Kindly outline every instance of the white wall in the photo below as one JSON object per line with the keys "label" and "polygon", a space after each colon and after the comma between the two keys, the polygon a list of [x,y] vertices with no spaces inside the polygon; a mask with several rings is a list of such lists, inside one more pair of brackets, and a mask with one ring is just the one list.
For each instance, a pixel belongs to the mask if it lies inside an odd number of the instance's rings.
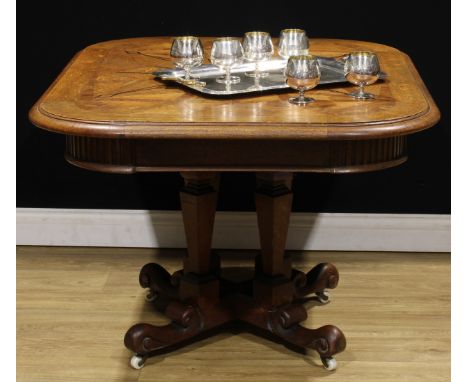
{"label": "white wall", "polygon": [[[17,245],[72,246],[150,247],[176,248],[185,247],[185,241],[181,213],[176,211],[114,210],[38,209],[17,208]],[[293,213],[291,218],[287,244],[287,249],[296,250],[394,251],[450,252],[450,215],[375,214],[303,213]],[[220,212],[216,215],[213,248],[234,249],[253,249],[259,246],[255,214],[250,212]]]}

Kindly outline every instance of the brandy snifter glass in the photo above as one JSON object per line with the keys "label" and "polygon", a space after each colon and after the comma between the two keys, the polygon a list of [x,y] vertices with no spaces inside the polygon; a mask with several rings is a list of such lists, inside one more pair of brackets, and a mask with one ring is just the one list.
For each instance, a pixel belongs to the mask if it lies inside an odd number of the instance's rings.
{"label": "brandy snifter glass", "polygon": [[359,86],[359,90],[348,94],[350,96],[359,100],[366,100],[376,98],[373,94],[364,91],[365,86],[375,83],[378,79],[380,71],[380,67],[378,58],[376,54],[372,52],[366,52],[363,51],[359,52],[351,52],[345,60],[344,69],[345,78],[351,83]]}
{"label": "brandy snifter glass", "polygon": [[305,31],[301,29],[283,29],[280,33],[278,45],[278,52],[280,56],[284,58],[288,58],[292,56],[304,55],[308,55],[309,51],[309,40]]}
{"label": "brandy snifter glass", "polygon": [[312,102],[315,100],[309,97],[305,97],[305,92],[313,88],[319,84],[321,75],[320,70],[319,63],[316,57],[309,55],[300,55],[298,56],[291,56],[288,60],[285,71],[286,79],[288,86],[299,91],[299,95],[300,96],[288,99],[290,103],[298,105],[304,105]]}
{"label": "brandy snifter glass", "polygon": [[216,78],[216,82],[228,85],[234,84],[240,82],[240,76],[231,76],[231,70],[232,66],[242,62],[244,54],[242,44],[238,39],[230,37],[225,37],[214,40],[211,51],[211,62],[225,71],[225,76]]}
{"label": "brandy snifter glass", "polygon": [[265,32],[254,31],[245,33],[243,43],[244,56],[247,61],[255,62],[255,68],[254,72],[249,72],[245,73],[246,76],[258,78],[267,77],[269,73],[260,70],[260,63],[263,61],[269,60],[272,56],[274,52],[274,48],[273,44],[272,39],[269,33]]}
{"label": "brandy snifter glass", "polygon": [[191,36],[182,36],[174,38],[170,51],[170,55],[175,63],[176,67],[183,68],[185,72],[184,80],[188,83],[192,82],[198,82],[195,80],[191,80],[190,70],[194,67],[199,66],[203,63],[204,53],[201,41],[197,37]]}

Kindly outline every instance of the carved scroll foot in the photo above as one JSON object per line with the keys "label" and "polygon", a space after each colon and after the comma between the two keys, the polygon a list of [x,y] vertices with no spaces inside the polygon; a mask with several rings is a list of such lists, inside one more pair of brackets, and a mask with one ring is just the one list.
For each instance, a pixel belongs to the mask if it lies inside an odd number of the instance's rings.
{"label": "carved scroll foot", "polygon": [[291,278],[294,283],[295,298],[300,298],[315,293],[317,296],[320,302],[324,303],[329,302],[330,298],[326,289],[333,289],[337,287],[339,279],[339,274],[337,269],[333,264],[327,263],[320,263],[306,274],[297,270],[294,270]]}
{"label": "carved scroll foot", "polygon": [[172,276],[163,267],[158,264],[152,263],[148,263],[140,270],[139,280],[141,287],[150,289],[145,299],[149,301],[154,301],[161,295],[171,299],[179,299],[179,293],[180,279],[182,275],[182,271],[175,272]]}
{"label": "carved scroll foot", "polygon": [[277,335],[288,343],[306,349],[312,349],[318,352],[324,365],[327,370],[334,370],[336,367],[336,361],[333,356],[338,353],[342,352],[346,347],[346,340],[342,331],[336,327],[331,325],[327,325],[316,329],[309,329],[302,326],[298,323],[304,320],[307,316],[306,309],[299,305],[290,305],[270,312],[269,325],[273,333]]}
{"label": "carved scroll foot", "polygon": [[164,314],[173,320],[170,324],[163,326],[158,326],[142,323],[132,326],[127,332],[124,339],[125,346],[136,354],[131,360],[131,365],[135,368],[141,368],[145,360],[151,352],[174,345],[191,338],[200,333],[203,329],[203,321],[200,314],[197,309],[189,305],[184,305],[173,300],[167,307]]}

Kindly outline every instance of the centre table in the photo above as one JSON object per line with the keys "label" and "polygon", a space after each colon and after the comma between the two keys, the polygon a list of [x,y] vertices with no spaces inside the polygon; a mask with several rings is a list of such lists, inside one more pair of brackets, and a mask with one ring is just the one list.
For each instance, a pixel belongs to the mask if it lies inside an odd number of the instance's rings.
{"label": "centre table", "polygon": [[[325,57],[339,57],[351,51],[374,51],[378,56],[386,79],[368,87],[377,98],[370,101],[355,100],[346,94],[354,89],[346,84],[317,87],[313,92],[315,103],[302,107],[288,103],[292,90],[254,94],[228,98],[202,95],[176,84],[155,80],[154,70],[172,67],[169,57],[171,37],[151,37],[109,41],[90,46],[78,53],[30,111],[30,121],[39,127],[66,136],[65,158],[71,163],[87,170],[125,174],[140,172],[179,172],[185,181],[180,196],[188,251],[181,270],[170,275],[160,264],[151,263],[144,266],[139,275],[140,286],[148,289],[148,299],[172,321],[163,327],[140,322],[129,329],[124,338],[125,346],[132,351],[131,366],[141,368],[147,358],[210,334],[212,330],[239,323],[297,350],[313,349],[318,352],[325,367],[331,370],[337,368],[334,355],[345,350],[346,340],[342,331],[331,324],[312,330],[301,325],[308,315],[302,303],[305,296],[313,296],[321,302],[329,301],[328,290],[337,286],[340,275],[331,263],[321,263],[306,273],[294,269],[285,248],[291,207],[293,174],[301,172],[352,173],[380,170],[399,165],[407,159],[407,136],[432,126],[439,120],[439,112],[409,57],[395,48],[369,42],[323,39],[310,39],[311,53]],[[238,281],[225,277],[220,266],[220,258],[210,249],[215,216],[220,172],[252,172],[256,174],[256,208],[261,249],[255,260],[253,278]],[[212,38],[202,38],[204,46],[210,46]]]}

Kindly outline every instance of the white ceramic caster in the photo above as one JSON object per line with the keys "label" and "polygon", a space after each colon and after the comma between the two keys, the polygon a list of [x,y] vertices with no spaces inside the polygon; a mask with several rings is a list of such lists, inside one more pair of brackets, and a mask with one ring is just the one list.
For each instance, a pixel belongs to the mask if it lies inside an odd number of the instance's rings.
{"label": "white ceramic caster", "polygon": [[137,370],[141,369],[144,365],[145,360],[143,357],[136,354],[131,357],[130,362],[131,367]]}
{"label": "white ceramic caster", "polygon": [[337,362],[335,358],[334,357],[330,357],[328,358],[323,358],[321,359],[324,367],[326,370],[331,371],[335,370],[337,367]]}
{"label": "white ceramic caster", "polygon": [[158,295],[158,293],[150,290],[146,295],[145,298],[146,301],[151,302],[155,301],[157,299]]}
{"label": "white ceramic caster", "polygon": [[319,292],[317,292],[316,295],[319,301],[324,304],[327,303],[329,303],[331,299],[330,296],[329,292],[324,290],[325,291]]}

